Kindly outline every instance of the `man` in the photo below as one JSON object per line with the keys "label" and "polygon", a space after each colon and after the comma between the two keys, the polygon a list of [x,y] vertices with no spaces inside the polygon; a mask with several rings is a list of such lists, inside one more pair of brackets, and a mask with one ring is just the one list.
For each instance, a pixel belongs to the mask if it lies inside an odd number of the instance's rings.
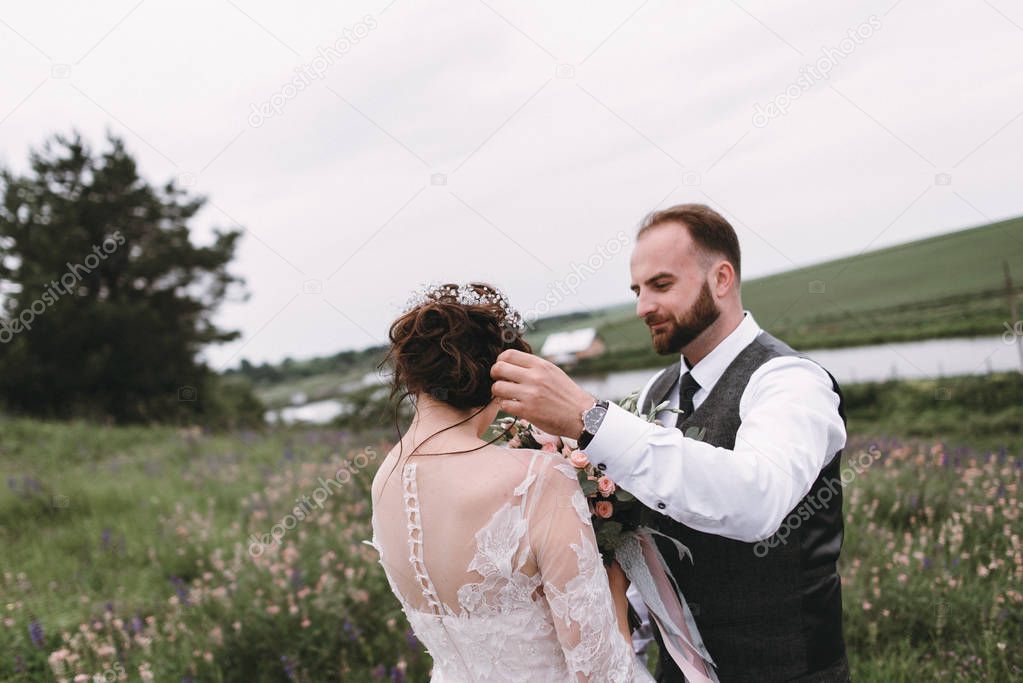
{"label": "man", "polygon": [[[648,325],[655,350],[662,355],[680,354],[680,360],[649,380],[639,398],[644,413],[665,401],[682,413],[663,410],[658,416],[663,428],[586,393],[558,367],[538,357],[516,351],[502,353],[492,370],[494,393],[504,411],[531,421],[543,430],[575,438],[599,469],[659,514],[659,529],[690,548],[694,561],[681,561],[669,542],[658,543],[683,592],[722,681],[849,681],[842,630],[840,582],[836,566],[843,538],[842,497],[839,468],[846,435],[841,390],[829,372],[761,329],[742,304],[740,293],[740,251],[737,236],[727,220],[707,206],[688,203],[650,214],[639,229],[629,267],[639,316]],[[658,681],[683,681],[683,675],[662,648]]]}

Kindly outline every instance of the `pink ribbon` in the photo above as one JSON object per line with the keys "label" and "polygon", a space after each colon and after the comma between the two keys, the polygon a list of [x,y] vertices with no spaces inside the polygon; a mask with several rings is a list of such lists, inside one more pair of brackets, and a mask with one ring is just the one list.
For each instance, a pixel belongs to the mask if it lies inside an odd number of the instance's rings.
{"label": "pink ribbon", "polygon": [[665,564],[649,533],[639,533],[637,535],[644,563],[652,578],[659,602],[668,610],[663,617],[667,619],[667,625],[651,604],[651,600],[644,596],[650,618],[655,622],[662,636],[664,647],[690,683],[719,683],[716,674],[708,664],[709,654],[705,656],[692,644],[697,643],[703,648],[702,640],[698,633],[689,628],[690,623],[695,624],[685,602],[669,577]]}

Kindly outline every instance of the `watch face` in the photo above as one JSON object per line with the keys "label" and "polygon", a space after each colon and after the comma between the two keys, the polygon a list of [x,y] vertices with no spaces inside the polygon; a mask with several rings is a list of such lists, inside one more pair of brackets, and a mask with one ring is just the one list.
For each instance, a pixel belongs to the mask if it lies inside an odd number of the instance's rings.
{"label": "watch face", "polygon": [[602,406],[596,406],[585,413],[584,419],[584,427],[587,432],[595,433],[606,413],[606,408]]}

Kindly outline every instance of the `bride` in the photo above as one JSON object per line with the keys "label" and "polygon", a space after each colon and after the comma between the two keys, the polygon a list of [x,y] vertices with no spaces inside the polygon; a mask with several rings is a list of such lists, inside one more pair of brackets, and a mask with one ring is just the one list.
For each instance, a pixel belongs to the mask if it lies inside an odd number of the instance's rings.
{"label": "bride", "polygon": [[490,367],[507,347],[529,352],[520,317],[500,292],[486,284],[440,285],[420,293],[391,327],[388,358],[394,371],[392,396],[413,397],[416,414],[409,428],[382,463],[373,481],[373,542],[390,585],[420,641],[424,643],[434,661],[432,682],[558,681],[653,681],[633,653],[627,621],[626,579],[616,564],[606,571],[598,553],[590,514],[573,469],[560,455],[537,450],[504,448],[482,439],[499,410],[491,395]]}

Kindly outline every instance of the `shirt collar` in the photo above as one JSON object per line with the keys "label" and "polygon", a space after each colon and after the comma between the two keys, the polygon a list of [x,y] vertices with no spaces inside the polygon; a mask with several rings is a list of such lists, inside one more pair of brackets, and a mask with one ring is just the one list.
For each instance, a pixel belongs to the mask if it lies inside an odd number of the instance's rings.
{"label": "shirt collar", "polygon": [[739,325],[706,356],[689,369],[685,357],[681,358],[680,380],[688,370],[703,390],[710,391],[737,355],[752,342],[760,333],[761,329],[754,319],[751,312],[744,310],[744,315]]}

